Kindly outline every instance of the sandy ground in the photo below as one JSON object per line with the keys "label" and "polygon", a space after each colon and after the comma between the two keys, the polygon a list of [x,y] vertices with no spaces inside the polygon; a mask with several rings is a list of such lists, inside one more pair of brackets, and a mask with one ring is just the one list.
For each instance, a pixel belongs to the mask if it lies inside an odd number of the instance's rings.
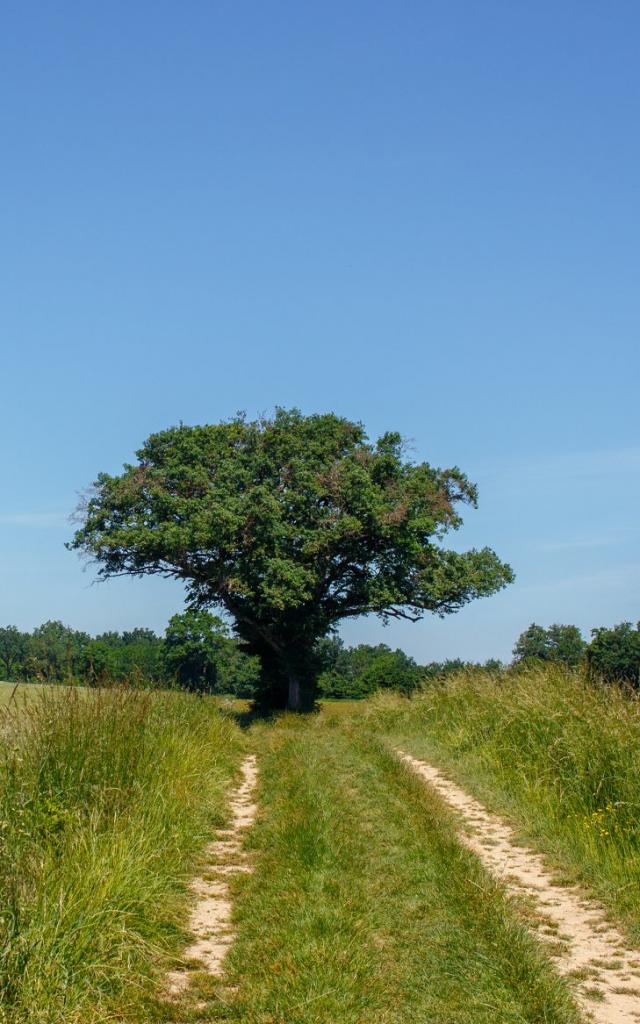
{"label": "sandy ground", "polygon": [[[233,939],[232,920],[232,906],[227,878],[231,875],[251,870],[248,859],[242,848],[242,834],[253,823],[258,809],[253,799],[257,778],[256,757],[252,755],[246,758],[241,767],[241,782],[230,803],[231,817],[229,828],[217,831],[215,840],[207,846],[204,872],[192,881],[191,886],[195,898],[189,924],[194,939],[183,954],[184,960],[193,966],[193,970],[204,970],[214,975],[221,975],[225,956]],[[169,997],[174,998],[186,990],[190,981],[190,970],[170,972],[166,980],[166,987]]]}
{"label": "sandy ground", "polygon": [[574,979],[576,999],[587,1018],[599,1024],[630,1024],[640,1021],[640,951],[631,949],[621,933],[608,923],[602,906],[587,899],[577,887],[567,887],[556,884],[540,855],[515,843],[513,831],[498,817],[448,779],[437,768],[398,750],[399,756],[453,808],[462,815],[468,830],[460,833],[460,839],[511,892],[527,899],[539,922],[538,937],[549,944],[548,950],[559,972]]}

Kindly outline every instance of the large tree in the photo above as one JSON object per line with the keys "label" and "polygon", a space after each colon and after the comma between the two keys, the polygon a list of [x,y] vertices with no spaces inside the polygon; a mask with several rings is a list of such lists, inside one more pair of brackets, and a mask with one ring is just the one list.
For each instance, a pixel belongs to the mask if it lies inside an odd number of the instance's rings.
{"label": "large tree", "polygon": [[249,422],[243,415],[217,425],[176,427],[151,435],[137,454],[137,464],[126,465],[121,475],[100,474],[81,510],[81,524],[69,546],[87,553],[100,564],[99,576],[160,574],[185,581],[191,607],[216,607],[228,611],[247,650],[261,659],[263,695],[271,704],[299,709],[312,704],[318,670],[314,645],[343,619],[375,612],[383,618],[420,619],[426,611],[442,615],[456,611],[472,599],[497,592],[514,578],[511,569],[487,548],[459,553],[442,547],[446,532],[461,525],[460,504],[476,505],[476,489],[458,468],[443,470],[407,459],[400,434],[389,432],[371,444],[362,425],[332,414],[305,416],[298,411],[278,409],[273,417]]}

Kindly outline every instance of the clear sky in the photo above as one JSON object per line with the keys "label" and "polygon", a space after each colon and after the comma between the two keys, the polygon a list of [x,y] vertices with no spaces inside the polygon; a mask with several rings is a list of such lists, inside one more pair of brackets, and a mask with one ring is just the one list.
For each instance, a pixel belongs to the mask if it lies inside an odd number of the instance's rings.
{"label": "clear sky", "polygon": [[251,416],[281,405],[336,412],[364,422],[372,435],[396,428],[413,440],[415,457],[462,468],[480,487],[480,505],[454,543],[494,546],[518,573],[515,586],[450,618],[382,628],[376,619],[349,624],[346,639],[397,643],[419,658],[508,656],[514,639],[529,622],[571,622],[588,628],[640,617],[638,384],[640,317],[640,6],[636,0],[451,0],[287,2],[120,0],[104,3],[7,1],[2,8],[0,30],[0,304],[1,382],[0,621],[27,628],[52,617],[92,632],[141,624],[161,630],[182,602],[182,588],[170,582],[119,580],[91,587],[92,572],[63,547],[77,494],[101,470],[116,471],[150,432],[177,423],[215,422],[245,408]]}

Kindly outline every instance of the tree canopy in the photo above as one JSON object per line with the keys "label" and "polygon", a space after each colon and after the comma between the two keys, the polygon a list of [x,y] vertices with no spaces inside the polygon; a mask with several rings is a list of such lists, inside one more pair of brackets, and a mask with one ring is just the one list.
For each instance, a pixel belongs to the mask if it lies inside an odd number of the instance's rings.
{"label": "tree canopy", "polygon": [[29,645],[29,638],[15,626],[0,627],[0,665],[4,671],[4,676],[8,679],[12,679],[14,672],[22,670],[28,653]]}
{"label": "tree canopy", "polygon": [[633,626],[631,622],[624,622],[611,628],[597,628],[592,631],[592,640],[588,649],[588,661],[589,669],[592,674],[610,682],[625,683],[640,689],[640,622]]}
{"label": "tree canopy", "polygon": [[177,681],[183,688],[204,692],[214,692],[219,674],[219,654],[228,636],[228,631],[221,619],[211,615],[205,611],[191,610],[185,613],[173,616],[170,620],[166,631],[164,659],[168,672],[175,675]]}
{"label": "tree canopy", "polygon": [[409,696],[419,686],[426,671],[401,649],[392,650],[387,644],[369,645],[363,644],[353,647],[346,647],[338,637],[329,637],[319,641],[316,650],[321,666],[318,684],[320,696],[328,698],[358,698],[365,697],[380,689],[392,689]]}
{"label": "tree canopy", "polygon": [[298,411],[278,409],[273,417],[249,421],[242,415],[217,425],[179,426],[151,435],[120,475],[100,474],[81,511],[82,522],[69,546],[98,560],[100,576],[159,574],[185,581],[191,607],[225,609],[249,652],[261,658],[263,694],[271,704],[299,708],[312,703],[318,667],[314,645],[343,619],[370,613],[416,621],[428,611],[445,616],[477,598],[494,593],[513,580],[512,570],[488,548],[458,552],[443,548],[444,534],[461,526],[460,505],[476,505],[476,489],[458,468],[441,469],[408,460],[400,434],[389,432],[371,444],[362,425],[333,414],[305,416]]}
{"label": "tree canopy", "polygon": [[584,657],[587,645],[578,627],[574,625],[553,624],[547,629],[533,622],[519,637],[513,649],[515,663],[529,663],[533,661],[541,661],[560,662],[572,667],[578,666]]}

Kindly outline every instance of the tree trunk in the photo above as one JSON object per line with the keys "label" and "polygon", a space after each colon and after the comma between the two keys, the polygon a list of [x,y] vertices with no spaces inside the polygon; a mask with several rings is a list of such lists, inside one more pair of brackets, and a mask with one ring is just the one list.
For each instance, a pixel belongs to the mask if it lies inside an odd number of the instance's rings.
{"label": "tree trunk", "polygon": [[289,672],[288,681],[288,698],[287,707],[289,710],[300,711],[302,706],[301,693],[301,688],[299,680],[295,674]]}

